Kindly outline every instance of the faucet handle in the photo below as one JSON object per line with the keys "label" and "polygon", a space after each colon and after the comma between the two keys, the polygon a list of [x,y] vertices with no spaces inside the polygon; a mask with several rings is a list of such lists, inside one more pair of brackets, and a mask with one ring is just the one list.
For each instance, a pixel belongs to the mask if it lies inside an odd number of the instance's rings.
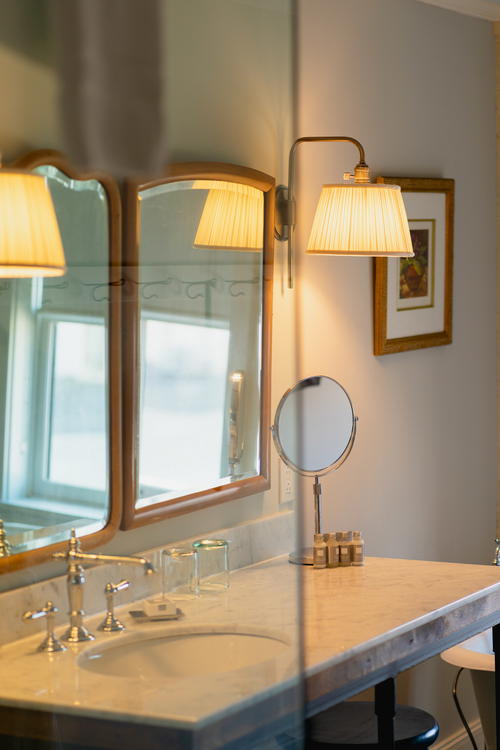
{"label": "faucet handle", "polygon": [[113,632],[125,630],[125,626],[114,616],[114,598],[117,592],[125,590],[129,588],[130,584],[129,580],[123,580],[116,584],[110,582],[106,584],[104,591],[106,598],[107,610],[105,618],[98,628],[98,630],[106,632]]}
{"label": "faucet handle", "polygon": [[80,552],[80,541],[77,536],[75,528],[71,528],[68,544],[66,551],[53,553],[51,558],[57,559],[70,560],[73,554]]}
{"label": "faucet handle", "polygon": [[59,611],[51,601],[47,601],[45,605],[41,610],[33,611],[25,611],[22,616],[23,621],[27,622],[45,617],[47,621],[47,635],[37,649],[39,651],[44,651],[48,653],[53,653],[66,650],[66,648],[57,638],[54,634],[54,622],[55,614]]}
{"label": "faucet handle", "polygon": [[500,566],[500,539],[497,537],[495,537],[495,542],[496,546],[493,561],[492,559],[492,564],[496,566]]}
{"label": "faucet handle", "polygon": [[7,538],[7,534],[4,527],[4,521],[0,518],[0,557],[5,557],[10,556],[11,552],[10,549],[10,545]]}

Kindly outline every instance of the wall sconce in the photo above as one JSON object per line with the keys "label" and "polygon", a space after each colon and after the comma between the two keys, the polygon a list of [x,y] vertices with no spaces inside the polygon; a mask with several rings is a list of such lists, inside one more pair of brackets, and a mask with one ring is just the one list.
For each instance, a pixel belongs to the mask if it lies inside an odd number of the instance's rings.
{"label": "wall sconce", "polygon": [[344,184],[324,185],[318,203],[306,252],[312,254],[389,257],[410,257],[414,256],[406,213],[399,186],[372,183],[366,162],[364,149],[360,142],[350,136],[326,137],[303,137],[296,140],[292,146],[289,158],[289,187],[279,186],[277,190],[277,226],[274,233],[278,240],[288,241],[288,287],[293,289],[293,234],[295,223],[295,156],[298,145],[307,142],[328,142],[339,141],[352,143],[359,149],[359,161],[352,174],[344,173]]}
{"label": "wall sconce", "polygon": [[17,278],[48,276],[58,276],[65,273],[66,267],[63,249],[54,207],[51,196],[44,177],[24,170],[13,170],[0,168],[0,277]]}
{"label": "wall sconce", "polygon": [[259,252],[263,250],[263,220],[264,216],[262,191],[246,184],[221,181],[204,180],[193,183],[193,189],[208,189],[208,193],[198,227],[193,247],[204,249],[216,248],[225,250]]}

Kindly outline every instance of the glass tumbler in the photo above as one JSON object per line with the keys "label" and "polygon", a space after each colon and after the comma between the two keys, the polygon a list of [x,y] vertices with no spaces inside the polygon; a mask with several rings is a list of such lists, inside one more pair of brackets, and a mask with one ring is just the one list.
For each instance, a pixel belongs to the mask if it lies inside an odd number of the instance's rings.
{"label": "glass tumbler", "polygon": [[197,553],[199,591],[216,593],[226,591],[229,587],[229,556],[228,552],[229,546],[227,541],[222,539],[200,539],[192,543],[193,550]]}
{"label": "glass tumbler", "polygon": [[184,598],[192,598],[198,596],[198,555],[194,548],[187,546],[165,548],[162,553],[162,594],[163,598],[167,597]]}

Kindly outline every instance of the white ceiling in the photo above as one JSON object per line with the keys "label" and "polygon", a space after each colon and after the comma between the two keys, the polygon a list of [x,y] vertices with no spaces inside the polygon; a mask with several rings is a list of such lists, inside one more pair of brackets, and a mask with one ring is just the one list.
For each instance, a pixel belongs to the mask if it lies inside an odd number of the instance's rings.
{"label": "white ceiling", "polygon": [[500,21],[500,0],[419,0],[422,2],[452,10],[464,14],[492,21]]}

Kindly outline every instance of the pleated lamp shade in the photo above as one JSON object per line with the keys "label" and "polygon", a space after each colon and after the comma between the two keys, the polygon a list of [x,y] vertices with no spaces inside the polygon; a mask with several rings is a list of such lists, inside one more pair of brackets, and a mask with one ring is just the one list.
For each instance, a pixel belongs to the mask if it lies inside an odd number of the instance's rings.
{"label": "pleated lamp shade", "polygon": [[66,267],[63,249],[55,212],[51,196],[44,177],[24,171],[0,169],[0,277],[11,277],[58,276],[64,274]]}
{"label": "pleated lamp shade", "polygon": [[369,183],[358,184],[323,185],[306,251],[313,254],[325,254],[408,257],[414,256],[407,218],[400,187],[396,185]]}
{"label": "pleated lamp shade", "polygon": [[195,237],[194,247],[204,249],[220,249],[237,251],[258,252],[263,250],[263,219],[264,215],[263,204],[263,192],[255,188],[245,184],[220,181],[203,180],[194,182],[193,188],[201,188],[209,190]]}

